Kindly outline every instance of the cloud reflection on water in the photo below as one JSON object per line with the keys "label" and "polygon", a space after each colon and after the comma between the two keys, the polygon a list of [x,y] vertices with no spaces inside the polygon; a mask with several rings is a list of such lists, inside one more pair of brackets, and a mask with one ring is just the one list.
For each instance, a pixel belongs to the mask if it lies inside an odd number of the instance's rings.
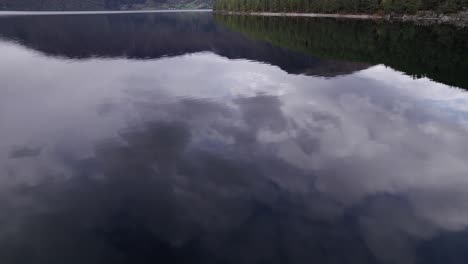
{"label": "cloud reflection on water", "polygon": [[[468,178],[468,142],[466,120],[454,117],[453,112],[466,113],[463,104],[452,104],[453,100],[466,101],[467,93],[427,80],[415,80],[380,65],[351,75],[328,79],[317,77],[290,75],[276,67],[244,60],[229,60],[210,53],[200,53],[156,60],[138,61],[96,59],[77,61],[48,58],[12,44],[1,43],[0,78],[0,125],[2,132],[0,143],[0,224],[0,258],[7,263],[45,262],[50,263],[130,263],[151,263],[155,260],[182,263],[308,263],[312,260],[322,263],[429,263],[431,251],[421,250],[427,243],[437,244],[439,236],[464,231],[468,223]],[[41,146],[41,153],[27,159],[12,159],[9,155],[13,146]]]}

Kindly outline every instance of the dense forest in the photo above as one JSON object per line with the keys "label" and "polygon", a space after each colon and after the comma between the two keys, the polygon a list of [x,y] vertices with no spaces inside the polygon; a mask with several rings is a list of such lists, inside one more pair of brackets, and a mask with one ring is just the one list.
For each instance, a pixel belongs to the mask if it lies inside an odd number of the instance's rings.
{"label": "dense forest", "polygon": [[0,10],[15,10],[20,11],[24,10],[31,11],[64,11],[87,10],[111,10],[134,9],[168,8],[210,8],[212,5],[212,0],[0,0]]}
{"label": "dense forest", "polygon": [[467,9],[468,5],[468,0],[216,0],[214,4],[214,10],[219,11],[235,11],[244,12],[248,11],[259,12],[265,11],[272,12],[283,12],[338,13],[414,13],[421,10],[429,10],[446,13],[454,12]]}
{"label": "dense forest", "polygon": [[342,60],[373,64],[383,64],[416,77],[427,77],[443,83],[468,89],[468,80],[466,76],[468,69],[468,31],[459,28],[443,25],[428,27],[416,25],[412,23],[388,23],[376,21],[322,19],[302,18],[239,16],[231,16],[217,15],[216,19],[231,29],[242,33],[254,39],[266,41],[275,45],[322,58]]}

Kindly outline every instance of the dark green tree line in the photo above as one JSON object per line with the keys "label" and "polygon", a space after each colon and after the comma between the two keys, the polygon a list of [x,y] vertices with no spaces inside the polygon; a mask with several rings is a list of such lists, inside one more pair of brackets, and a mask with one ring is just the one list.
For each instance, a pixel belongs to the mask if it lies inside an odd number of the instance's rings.
{"label": "dark green tree line", "polygon": [[213,8],[217,11],[238,11],[243,12],[247,11],[258,12],[299,12],[322,13],[367,13],[384,12],[407,13],[413,13],[419,10],[431,10],[439,12],[453,12],[466,9],[468,6],[468,0],[216,0]]}

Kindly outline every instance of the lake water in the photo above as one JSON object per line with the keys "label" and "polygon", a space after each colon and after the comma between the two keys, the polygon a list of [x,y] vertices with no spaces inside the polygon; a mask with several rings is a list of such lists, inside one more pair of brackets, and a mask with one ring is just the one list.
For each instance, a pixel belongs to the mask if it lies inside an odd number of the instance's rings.
{"label": "lake water", "polygon": [[45,263],[49,264],[136,263],[346,263],[367,264],[468,263],[468,118],[467,31],[446,26],[422,26],[371,21],[290,18],[216,17],[209,13],[155,13],[151,14],[113,14],[0,17],[0,260],[2,264]]}

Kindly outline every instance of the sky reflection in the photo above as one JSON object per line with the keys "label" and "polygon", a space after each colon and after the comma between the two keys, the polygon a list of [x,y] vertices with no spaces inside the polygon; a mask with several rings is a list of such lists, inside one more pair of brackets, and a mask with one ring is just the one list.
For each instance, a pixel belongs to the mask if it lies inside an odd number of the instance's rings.
{"label": "sky reflection", "polygon": [[464,259],[461,252],[455,251],[459,242],[466,246],[466,234],[457,240],[449,237],[466,233],[468,222],[468,163],[467,92],[425,79],[414,79],[381,65],[346,75],[330,78],[289,74],[278,67],[242,59],[232,60],[207,52],[150,60],[103,59],[70,60],[48,57],[10,42],[0,42],[0,258],[7,263],[55,263],[150,262],[160,260],[176,263],[308,263],[312,260],[321,263],[440,263],[432,254],[439,243],[455,243],[448,251],[452,256],[450,264]]}

